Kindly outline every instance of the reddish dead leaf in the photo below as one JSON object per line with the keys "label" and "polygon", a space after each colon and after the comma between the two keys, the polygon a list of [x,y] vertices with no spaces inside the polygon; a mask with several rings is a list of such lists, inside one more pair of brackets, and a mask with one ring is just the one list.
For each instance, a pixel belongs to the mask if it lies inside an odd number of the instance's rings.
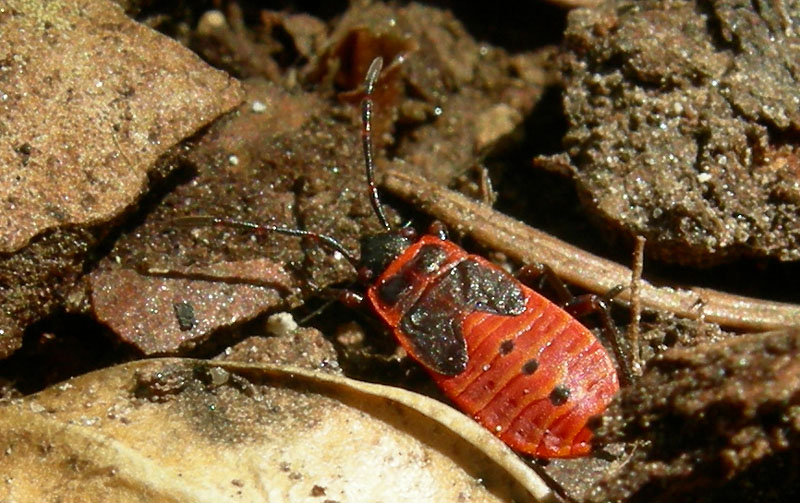
{"label": "reddish dead leaf", "polygon": [[[203,341],[216,329],[251,319],[267,309],[285,305],[281,293],[291,289],[292,280],[282,269],[267,259],[182,270],[193,279],[146,276],[129,269],[117,269],[95,272],[91,277],[91,301],[95,316],[118,334],[122,340],[134,345],[146,354],[163,354],[184,351]],[[197,280],[198,275],[208,281]]]}

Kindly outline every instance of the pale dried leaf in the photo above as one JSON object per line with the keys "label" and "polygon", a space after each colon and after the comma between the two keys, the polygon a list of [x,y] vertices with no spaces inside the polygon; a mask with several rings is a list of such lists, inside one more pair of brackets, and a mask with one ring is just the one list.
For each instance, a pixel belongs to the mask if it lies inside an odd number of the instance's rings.
{"label": "pale dried leaf", "polygon": [[136,362],[85,375],[30,397],[12,402],[0,412],[0,469],[5,477],[0,492],[1,501],[107,501],[124,502],[325,501],[508,501],[553,500],[553,494],[512,452],[476,423],[436,401],[405,391],[297,369],[179,359],[163,359]]}

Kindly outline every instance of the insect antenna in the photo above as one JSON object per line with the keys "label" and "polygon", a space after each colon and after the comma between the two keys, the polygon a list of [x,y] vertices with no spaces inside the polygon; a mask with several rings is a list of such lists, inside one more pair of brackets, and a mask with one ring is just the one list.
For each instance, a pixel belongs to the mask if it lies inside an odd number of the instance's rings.
{"label": "insect antenna", "polygon": [[[377,186],[374,179],[374,152],[372,136],[372,114],[374,103],[372,97],[374,88],[383,64],[382,57],[377,57],[371,63],[364,80],[365,95],[362,101],[362,143],[371,204],[382,226],[388,231],[392,230],[383,210]],[[187,227],[212,226],[246,229],[262,235],[271,232],[295,236],[306,237],[316,240],[345,257],[357,271],[361,265],[344,247],[339,241],[328,235],[288,227],[259,224],[253,222],[208,216],[188,216],[175,218],[172,223],[178,226]]]}
{"label": "insect antenna", "polygon": [[172,223],[179,226],[188,227],[210,226],[229,227],[251,230],[258,235],[262,235],[268,233],[279,233],[294,236],[307,237],[316,240],[345,257],[356,270],[360,267],[359,263],[344,247],[339,241],[330,236],[310,231],[280,226],[259,224],[246,221],[208,216],[188,216],[174,219]]}
{"label": "insect antenna", "polygon": [[392,230],[383,210],[377,186],[374,179],[374,153],[372,137],[372,114],[374,102],[372,98],[373,90],[383,63],[382,57],[377,57],[372,61],[366,75],[364,84],[365,88],[365,95],[362,101],[362,142],[364,154],[367,179],[370,195],[371,204],[381,224],[387,232]]}

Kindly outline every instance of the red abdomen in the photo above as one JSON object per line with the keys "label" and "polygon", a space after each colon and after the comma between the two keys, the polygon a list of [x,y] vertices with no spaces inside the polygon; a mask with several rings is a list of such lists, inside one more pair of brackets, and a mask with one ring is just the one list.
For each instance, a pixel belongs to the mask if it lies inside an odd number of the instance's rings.
{"label": "red abdomen", "polygon": [[540,457],[573,457],[587,454],[590,450],[591,431],[586,426],[588,419],[603,412],[619,387],[616,370],[605,349],[588,329],[563,310],[481,257],[469,254],[451,242],[432,236],[424,236],[391,264],[367,293],[372,305],[410,355],[426,368],[440,387],[461,410],[474,418],[515,450]]}
{"label": "red abdomen", "polygon": [[468,315],[461,326],[467,343],[469,358],[466,371],[452,377],[431,373],[436,382],[461,410],[473,417],[515,450],[540,457],[574,457],[589,454],[591,433],[586,424],[588,419],[603,412],[619,387],[615,368],[605,349],[589,330],[553,303],[523,285],[527,300],[525,312],[517,316],[501,316],[477,312]]}

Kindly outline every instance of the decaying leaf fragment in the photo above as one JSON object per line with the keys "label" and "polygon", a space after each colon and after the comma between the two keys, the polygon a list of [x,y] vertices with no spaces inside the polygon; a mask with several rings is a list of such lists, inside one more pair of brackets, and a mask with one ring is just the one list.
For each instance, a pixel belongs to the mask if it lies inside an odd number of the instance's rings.
{"label": "decaying leaf fragment", "polygon": [[116,332],[123,341],[134,346],[146,355],[173,354],[188,350],[207,339],[214,330],[253,318],[266,308],[282,305],[283,301],[279,293],[290,291],[293,285],[292,278],[279,266],[266,258],[232,263],[219,263],[208,266],[169,271],[180,277],[169,277],[157,274],[143,275],[136,271],[124,268],[95,271],[90,277],[91,292],[90,297],[93,312],[97,319]]}

